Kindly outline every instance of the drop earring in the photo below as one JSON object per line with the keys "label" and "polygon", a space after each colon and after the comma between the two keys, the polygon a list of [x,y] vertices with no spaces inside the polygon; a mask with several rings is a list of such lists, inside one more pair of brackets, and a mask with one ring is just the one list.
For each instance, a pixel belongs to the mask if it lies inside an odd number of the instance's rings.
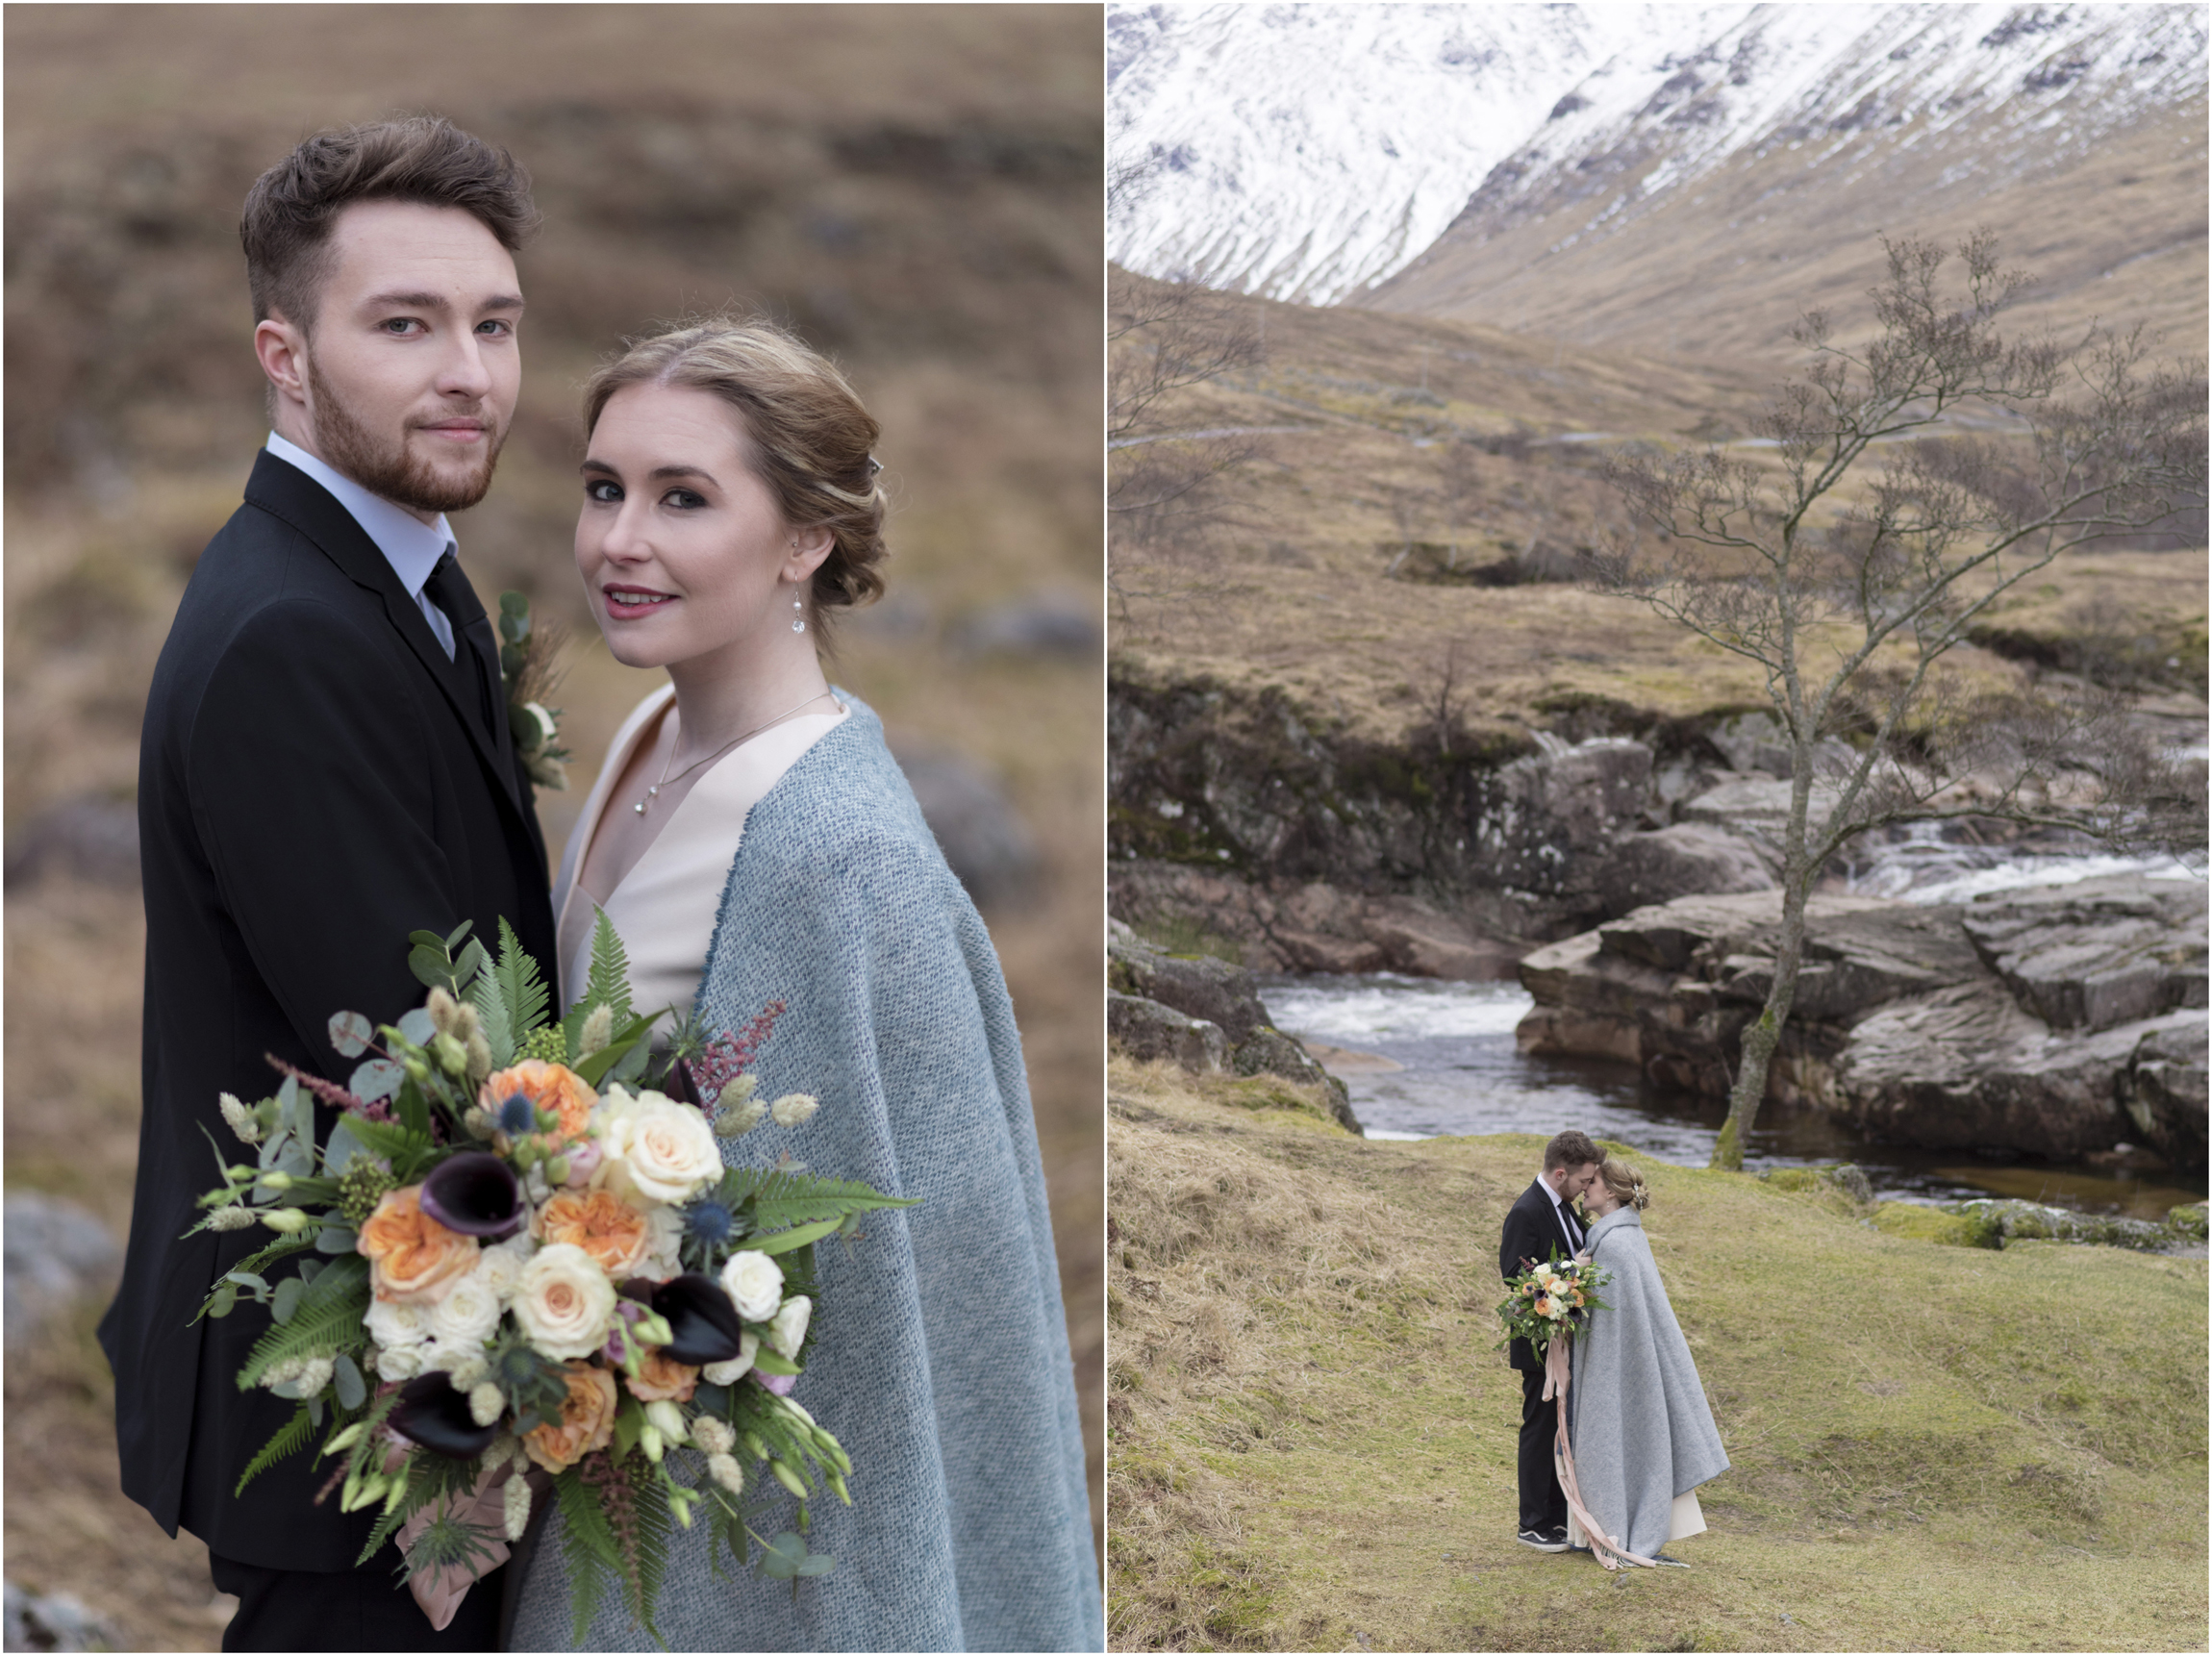
{"label": "drop earring", "polygon": [[794,598],[793,603],[794,615],[792,624],[792,630],[796,634],[803,634],[806,630],[806,622],[803,616],[803,602]]}

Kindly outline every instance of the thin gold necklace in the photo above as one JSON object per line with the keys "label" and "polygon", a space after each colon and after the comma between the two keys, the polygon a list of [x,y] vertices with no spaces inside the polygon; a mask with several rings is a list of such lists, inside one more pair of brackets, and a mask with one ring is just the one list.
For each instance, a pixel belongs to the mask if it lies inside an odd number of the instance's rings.
{"label": "thin gold necklace", "polygon": [[642,816],[663,787],[679,779],[796,714],[812,702],[831,694],[826,690],[812,694],[786,712],[745,732],[670,776],[666,767],[674,758],[675,744],[671,743],[671,750],[659,780],[648,788],[645,794],[632,809]]}

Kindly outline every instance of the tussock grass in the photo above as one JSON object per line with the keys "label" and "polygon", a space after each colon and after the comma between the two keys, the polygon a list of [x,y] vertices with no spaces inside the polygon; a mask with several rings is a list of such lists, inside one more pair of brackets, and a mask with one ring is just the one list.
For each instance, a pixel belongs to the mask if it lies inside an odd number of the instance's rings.
{"label": "tussock grass", "polygon": [[2051,1244],[1972,1251],[1882,1233],[1814,1193],[1635,1157],[1654,1191],[1646,1229],[1702,1374],[1734,1468],[1700,1493],[1711,1531],[1677,1547],[1694,1568],[1611,1577],[1586,1560],[1532,1554],[1513,1541],[1519,1382],[1495,1347],[1496,1243],[1505,1209],[1535,1173],[1543,1141],[1528,1135],[1394,1143],[1279,1129],[1166,1069],[1116,1061],[1110,1078],[1109,1586],[1114,1647],[1207,1649],[2202,1648],[2205,1630],[2205,1263]]}

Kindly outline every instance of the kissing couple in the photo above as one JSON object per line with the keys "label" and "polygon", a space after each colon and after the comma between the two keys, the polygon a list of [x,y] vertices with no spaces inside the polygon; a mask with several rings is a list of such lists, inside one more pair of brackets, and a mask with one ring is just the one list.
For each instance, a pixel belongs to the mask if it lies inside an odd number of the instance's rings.
{"label": "kissing couple", "polygon": [[[706,1527],[672,1534],[659,1621],[676,1649],[1099,1649],[1103,1641],[1078,1418],[1048,1212],[1017,1027],[990,936],[943,858],[870,710],[826,681],[819,646],[835,615],[880,593],[885,512],[872,418],[836,366],[787,331],[756,320],[716,320],[655,334],[607,359],[586,386],[573,557],[586,599],[616,660],[668,675],[623,723],[552,880],[524,754],[548,744],[543,710],[518,699],[445,515],[482,500],[516,411],[525,304],[517,259],[538,220],[525,171],[504,151],[427,116],[314,136],[253,184],[239,227],[272,426],[237,511],[198,561],[151,680],[138,790],[146,929],[142,1124],[124,1280],[100,1330],[114,1373],[123,1488],[165,1528],[203,1539],[216,1588],[238,1598],[225,1650],[567,1648],[570,1614],[558,1513],[455,1604],[418,1605],[390,1544],[357,1569],[375,1512],[342,1513],[308,1453],[281,1460],[240,1493],[240,1473],[292,1406],[236,1381],[264,1319],[194,1320],[194,1308],[257,1244],[252,1232],[190,1230],[212,1143],[230,1143],[218,1099],[268,1091],[266,1056],[342,1084],[333,1008],[394,1024],[423,994],[408,965],[410,932],[496,934],[503,918],[573,1005],[602,912],[625,946],[639,1001],[739,1030],[764,1006],[785,1008],[757,1068],[767,1097],[804,1087],[823,1099],[808,1156],[917,1206],[872,1215],[866,1247],[822,1249],[818,1367],[857,1477],[854,1505],[821,1510],[811,1542],[839,1567],[803,1591],[711,1564]],[[775,1131],[718,1141],[730,1165],[774,1166],[791,1143]],[[644,1634],[611,1598],[591,1630],[591,1648],[643,1648]]]}
{"label": "kissing couple", "polygon": [[1585,1133],[1570,1129],[1547,1142],[1541,1174],[1510,1208],[1503,1225],[1498,1267],[1507,1280],[1555,1257],[1596,1266],[1608,1274],[1573,1338],[1563,1433],[1557,1381],[1568,1353],[1538,1353],[1524,1338],[1512,1341],[1508,1360],[1522,1375],[1522,1408],[1518,1459],[1521,1543],[1542,1552],[1593,1551],[1611,1568],[1620,1563],[1680,1567],[1660,1548],[1706,1529],[1695,1491],[1729,1467],[1696,1368],[1641,1225],[1650,1195],[1644,1177],[1622,1160],[1605,1155]]}

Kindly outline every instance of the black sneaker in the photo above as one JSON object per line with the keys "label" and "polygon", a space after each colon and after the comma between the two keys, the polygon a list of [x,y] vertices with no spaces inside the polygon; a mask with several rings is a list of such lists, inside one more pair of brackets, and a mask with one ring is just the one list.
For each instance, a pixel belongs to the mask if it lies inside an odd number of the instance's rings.
{"label": "black sneaker", "polygon": [[1518,1540],[1523,1544],[1541,1552],[1555,1553],[1566,1551],[1568,1547],[1567,1533],[1564,1526],[1555,1526],[1545,1530],[1525,1529],[1519,1533]]}

